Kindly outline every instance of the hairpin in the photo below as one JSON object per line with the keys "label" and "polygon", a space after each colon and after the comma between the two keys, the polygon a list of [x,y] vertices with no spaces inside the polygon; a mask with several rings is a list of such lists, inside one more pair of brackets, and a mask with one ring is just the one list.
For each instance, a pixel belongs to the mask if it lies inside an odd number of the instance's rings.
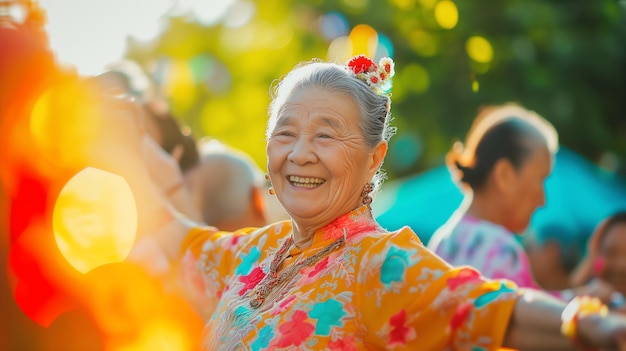
{"label": "hairpin", "polygon": [[347,65],[356,77],[360,79],[370,86],[378,95],[387,95],[390,93],[392,85],[392,78],[395,74],[394,67],[394,63],[392,59],[388,57],[384,57],[380,59],[378,65],[371,59],[364,55],[357,55],[348,61]]}

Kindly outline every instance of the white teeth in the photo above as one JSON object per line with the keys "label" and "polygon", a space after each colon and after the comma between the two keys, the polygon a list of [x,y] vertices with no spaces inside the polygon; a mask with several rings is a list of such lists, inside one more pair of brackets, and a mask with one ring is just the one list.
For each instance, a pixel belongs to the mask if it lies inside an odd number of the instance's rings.
{"label": "white teeth", "polygon": [[307,187],[311,188],[324,183],[325,181],[324,179],[308,177],[290,176],[289,179],[295,185],[301,187]]}

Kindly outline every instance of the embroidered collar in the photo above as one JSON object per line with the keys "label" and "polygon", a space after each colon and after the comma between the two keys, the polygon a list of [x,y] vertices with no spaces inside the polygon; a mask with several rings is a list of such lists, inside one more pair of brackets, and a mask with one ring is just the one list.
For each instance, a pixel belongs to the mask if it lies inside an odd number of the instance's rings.
{"label": "embroidered collar", "polygon": [[316,249],[320,247],[328,245],[332,241],[344,235],[344,227],[346,231],[346,239],[349,240],[350,238],[362,233],[371,232],[380,227],[375,221],[369,208],[365,205],[342,215],[314,233],[312,245],[308,248],[301,250],[294,246],[290,251],[290,256],[295,256],[310,249]]}

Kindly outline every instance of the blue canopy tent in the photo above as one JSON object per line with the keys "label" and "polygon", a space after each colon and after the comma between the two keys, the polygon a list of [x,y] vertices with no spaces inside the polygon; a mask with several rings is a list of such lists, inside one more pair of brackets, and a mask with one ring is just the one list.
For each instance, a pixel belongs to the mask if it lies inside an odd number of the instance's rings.
{"label": "blue canopy tent", "polygon": [[[626,210],[626,180],[604,170],[571,150],[561,147],[557,153],[553,172],[546,181],[546,205],[536,211],[531,221],[530,228],[536,232],[540,232],[545,228],[559,227],[562,232],[581,233],[588,236],[600,221],[619,210]],[[452,214],[462,202],[463,196],[445,166],[440,166],[411,178],[387,182],[373,204],[373,212],[382,226],[390,230],[394,230],[408,224],[426,244],[432,235]]]}

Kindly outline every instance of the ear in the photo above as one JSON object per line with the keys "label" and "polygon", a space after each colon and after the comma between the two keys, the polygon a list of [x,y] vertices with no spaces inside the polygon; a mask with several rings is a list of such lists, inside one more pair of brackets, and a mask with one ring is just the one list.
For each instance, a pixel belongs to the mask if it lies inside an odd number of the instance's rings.
{"label": "ear", "polygon": [[492,179],[493,183],[498,191],[503,194],[507,194],[515,189],[516,179],[517,175],[517,171],[514,166],[509,160],[505,158],[500,158],[494,165],[491,174]]}
{"label": "ear", "polygon": [[369,168],[370,178],[374,176],[374,174],[378,171],[382,164],[386,155],[387,150],[388,148],[388,144],[386,140],[381,140],[375,147],[372,154],[371,159],[370,167]]}

